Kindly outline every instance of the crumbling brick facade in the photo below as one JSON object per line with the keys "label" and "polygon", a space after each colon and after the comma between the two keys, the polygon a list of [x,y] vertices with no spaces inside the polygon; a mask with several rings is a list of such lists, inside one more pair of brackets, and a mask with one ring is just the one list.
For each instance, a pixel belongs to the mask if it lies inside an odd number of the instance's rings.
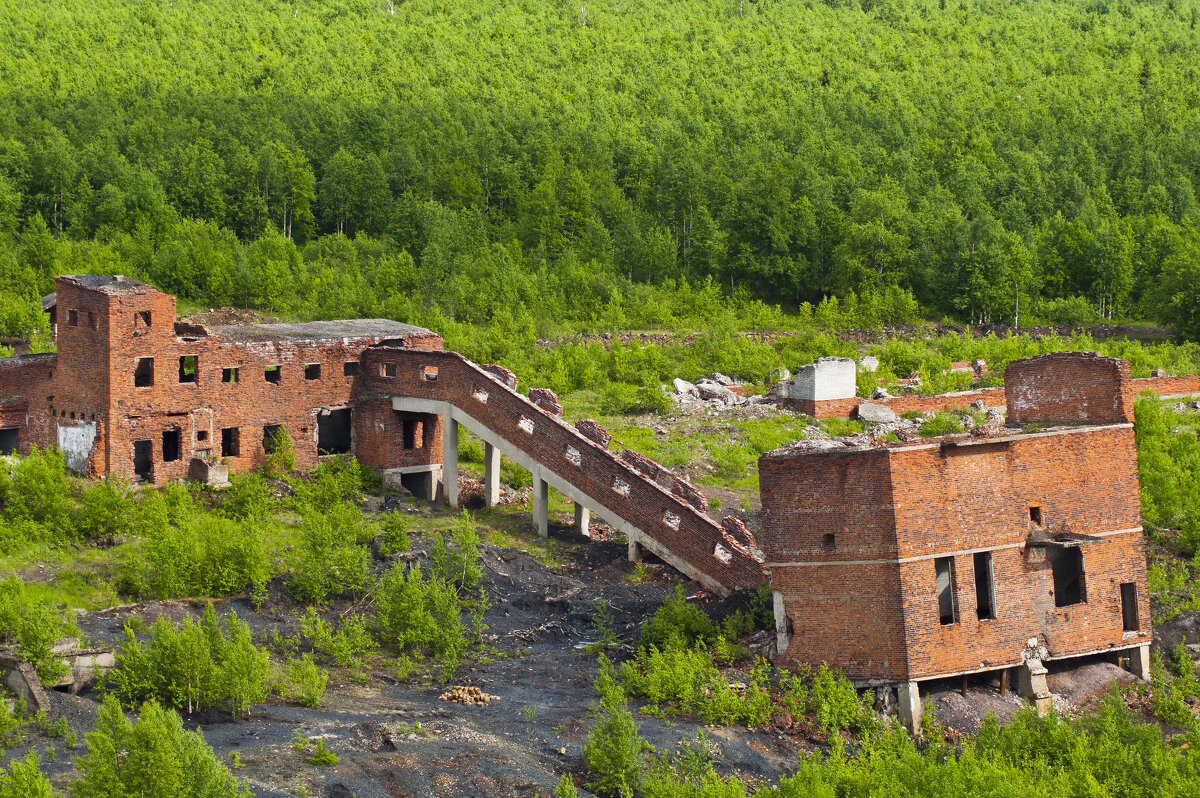
{"label": "crumbling brick facade", "polygon": [[[357,396],[359,357],[365,348],[386,341],[397,346],[441,350],[442,338],[427,330],[384,320],[207,327],[176,322],[174,297],[124,277],[58,277],[55,301],[58,354],[0,360],[0,409],[0,431],[16,430],[17,451],[28,452],[31,446],[59,448],[73,471],[95,475],[118,474],[155,483],[186,478],[192,457],[226,461],[235,472],[260,464],[279,429],[292,439],[298,468],[312,468],[322,453],[354,452],[360,440],[363,459],[376,468],[428,467],[441,461],[438,417],[415,420],[424,429],[420,440],[405,448],[404,421],[373,409],[370,398]],[[377,429],[388,442],[382,445],[366,433]]]}
{"label": "crumbling brick facade", "polygon": [[1057,659],[1145,646],[1149,642],[1150,622],[1133,429],[1125,417],[1128,366],[1108,359],[1051,356],[1013,363],[1006,378],[1009,391],[1021,395],[1022,418],[1043,423],[1069,420],[1068,389],[1055,381],[1095,377],[1075,408],[1074,426],[988,438],[958,437],[920,444],[809,451],[794,447],[767,454],[760,460],[763,518],[762,544],[781,616],[776,622],[791,626],[789,645],[780,652],[783,663],[828,662],[860,681],[910,681],[1010,667],[1030,659],[1030,640],[1039,657]]}

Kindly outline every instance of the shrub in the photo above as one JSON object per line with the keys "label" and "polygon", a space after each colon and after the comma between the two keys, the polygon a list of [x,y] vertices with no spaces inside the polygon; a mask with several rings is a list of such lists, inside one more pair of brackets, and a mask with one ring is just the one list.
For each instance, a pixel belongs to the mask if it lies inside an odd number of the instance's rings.
{"label": "shrub", "polygon": [[288,591],[298,600],[304,602],[322,602],[329,596],[362,589],[367,585],[370,555],[367,549],[358,543],[358,536],[371,533],[364,526],[361,511],[351,505],[342,504],[333,507],[326,513],[311,511],[305,515],[301,528],[300,540],[292,554],[287,582]]}
{"label": "shrub", "polygon": [[247,713],[251,705],[265,699],[269,667],[266,653],[254,647],[248,627],[232,612],[221,624],[209,603],[198,625],[188,617],[178,629],[161,617],[152,626],[149,642],[142,643],[128,626],[125,630],[125,640],[116,655],[116,665],[106,678],[104,686],[107,693],[119,699],[123,705],[132,708],[144,700],[155,699],[190,713],[212,707],[223,707],[236,716]]}
{"label": "shrub", "polygon": [[132,534],[138,509],[129,484],[120,478],[111,477],[106,479],[91,481],[82,491],[79,498],[79,506],[74,514],[74,523],[77,534],[85,539],[118,538],[126,537]]}
{"label": "shrub", "polygon": [[657,646],[661,651],[666,649],[672,637],[678,637],[684,645],[690,645],[698,640],[711,641],[717,637],[717,628],[710,616],[697,606],[687,603],[681,586],[676,586],[674,592],[667,597],[654,615],[643,624],[640,632],[639,647]]}
{"label": "shrub", "polygon": [[431,538],[429,554],[433,572],[447,582],[456,585],[462,590],[471,590],[475,588],[483,574],[479,559],[478,545],[479,541],[474,520],[468,511],[464,510],[458,517],[452,533],[453,547],[448,546],[441,532],[434,532]]}
{"label": "shrub", "polygon": [[467,640],[461,617],[461,607],[455,586],[436,574],[427,577],[419,565],[408,568],[399,562],[384,575],[375,592],[375,614],[372,625],[379,640],[405,654],[442,660],[444,675],[448,677],[456,669],[467,649]]}
{"label": "shrub", "polygon": [[51,653],[55,641],[63,637],[77,635],[78,629],[73,621],[61,610],[33,594],[14,574],[0,581],[0,636],[17,644],[17,652],[20,657],[34,666],[43,681],[52,683],[66,673],[67,667],[63,661]]}
{"label": "shrub", "polygon": [[960,416],[946,412],[938,412],[919,426],[918,433],[924,437],[937,437],[963,433],[964,429]]}
{"label": "shrub", "polygon": [[340,667],[358,669],[364,666],[364,656],[375,648],[375,643],[363,619],[356,615],[351,615],[340,623],[338,630],[334,631],[331,624],[324,619],[310,606],[301,622],[302,633],[312,645],[314,652]]}
{"label": "shrub", "polygon": [[38,450],[35,446],[30,455],[18,459],[11,468],[0,468],[0,519],[17,526],[25,537],[56,542],[67,540],[73,528],[71,521],[71,504],[67,482],[67,476],[62,454],[55,450]]}
{"label": "shrub", "polygon": [[410,545],[407,535],[407,520],[400,512],[390,512],[384,516],[381,526],[382,530],[379,551],[381,556],[386,557],[398,553],[408,551]]}
{"label": "shrub", "polygon": [[276,690],[284,701],[312,708],[318,708],[324,695],[329,676],[328,672],[316,665],[311,654],[306,654],[301,657],[291,659],[283,665],[276,684]]}
{"label": "shrub", "polygon": [[252,472],[244,472],[231,475],[229,488],[222,492],[222,500],[217,510],[223,515],[233,520],[261,520],[267,518],[276,504],[270,484],[259,474]]}
{"label": "shrub", "polygon": [[0,769],[0,798],[52,798],[54,793],[49,781],[43,774],[38,766],[35,754],[31,753],[26,759],[13,761],[7,771]]}
{"label": "shrub", "polygon": [[115,697],[107,696],[104,701],[93,732],[87,735],[87,753],[75,761],[81,778],[70,786],[73,798],[112,798],[116,796],[158,796],[176,798],[249,798],[252,794],[248,787],[234,778],[225,765],[218,761],[200,731],[186,732],[178,715],[151,700],[142,706],[137,722],[130,724]]}
{"label": "shrub", "polygon": [[639,782],[642,770],[641,753],[651,748],[641,737],[626,703],[625,695],[608,658],[602,655],[600,659],[600,672],[595,685],[600,699],[595,711],[596,720],[584,745],[583,757],[590,771],[598,777],[587,787],[593,791],[631,797]]}
{"label": "shrub", "polygon": [[869,709],[847,678],[841,672],[830,669],[823,663],[816,672],[808,698],[808,709],[814,716],[821,729],[830,734],[854,728],[865,728],[869,723],[872,716]]}
{"label": "shrub", "polygon": [[268,479],[286,479],[295,469],[295,451],[293,443],[286,427],[280,426],[274,432],[269,440],[264,440],[264,446],[271,449],[264,459],[260,467],[261,474]]}

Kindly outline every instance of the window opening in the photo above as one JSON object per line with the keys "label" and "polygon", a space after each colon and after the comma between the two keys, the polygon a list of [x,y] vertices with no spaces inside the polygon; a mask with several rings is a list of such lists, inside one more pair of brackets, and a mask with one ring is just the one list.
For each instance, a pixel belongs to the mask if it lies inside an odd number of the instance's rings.
{"label": "window opening", "polygon": [[995,619],[996,615],[993,565],[992,554],[988,552],[974,553],[973,561],[975,582],[977,614],[979,619]]}
{"label": "window opening", "polygon": [[73,327],[78,326],[78,310],[74,309],[68,309],[67,314],[67,325]]}
{"label": "window opening", "polygon": [[179,357],[179,383],[196,383],[198,380],[198,356],[194,355],[188,355]]}
{"label": "window opening", "polygon": [[147,328],[151,326],[151,311],[137,311],[134,315],[134,320],[135,328],[141,327],[145,327]]}
{"label": "window opening", "polygon": [[934,560],[940,624],[945,625],[955,624],[957,620],[955,596],[955,578],[953,558],[938,558]]}
{"label": "window opening", "polygon": [[352,412],[350,408],[345,408],[318,415],[317,421],[318,454],[347,454],[351,452],[352,444]]}
{"label": "window opening", "polygon": [[196,438],[198,442],[204,442],[208,440],[208,431],[204,430],[199,430],[196,434]]}
{"label": "window opening", "polygon": [[307,364],[304,368],[304,378],[307,380],[319,380],[321,376],[321,364]]}
{"label": "window opening", "polygon": [[239,369],[236,367],[227,367],[222,369],[222,382],[227,383],[238,383],[238,375]]}
{"label": "window opening", "polygon": [[142,440],[133,442],[133,462],[135,475],[139,480],[144,482],[152,480],[152,441],[148,440]]}
{"label": "window opening", "polygon": [[281,367],[278,365],[271,365],[264,368],[264,377],[267,383],[279,384],[281,381]]}
{"label": "window opening", "polygon": [[396,363],[380,363],[379,368],[379,372],[381,377],[395,377],[397,373]]}
{"label": "window opening", "polygon": [[19,441],[19,429],[0,429],[0,455],[11,455],[17,453]]}
{"label": "window opening", "polygon": [[425,381],[432,382],[436,382],[437,380],[439,371],[437,366],[425,366],[423,370],[422,376]]}
{"label": "window opening", "polygon": [[240,453],[240,432],[238,428],[222,428],[221,457],[237,457]]}
{"label": "window opening", "polygon": [[1046,550],[1051,564],[1054,586],[1055,606],[1062,607],[1082,603],[1086,600],[1084,589],[1084,575],[1081,549],[1077,546],[1070,547],[1051,547]]}
{"label": "window opening", "polygon": [[134,376],[135,387],[151,387],[154,383],[154,358],[138,358]]}
{"label": "window opening", "polygon": [[1128,632],[1134,632],[1139,631],[1139,610],[1136,583],[1120,583],[1123,624],[1123,631]]}
{"label": "window opening", "polygon": [[162,458],[164,462],[171,462],[180,460],[181,438],[180,430],[175,429],[173,430],[164,430],[163,435]]}
{"label": "window opening", "polygon": [[401,420],[402,426],[402,440],[404,449],[418,449],[423,447],[423,422],[417,419],[409,418],[404,418]]}
{"label": "window opening", "polygon": [[359,373],[359,361],[346,361],[343,365],[343,372],[344,376],[357,376]]}
{"label": "window opening", "polygon": [[822,536],[822,544],[825,549],[831,549],[835,548],[835,543],[836,539],[834,534],[830,533],[827,533]]}
{"label": "window opening", "polygon": [[282,434],[282,425],[265,425],[263,428],[263,448],[265,453],[271,454],[277,451],[279,447],[279,440]]}
{"label": "window opening", "polygon": [[98,321],[94,312],[89,310],[87,313],[88,321],[88,326],[92,329],[96,331],[99,327]]}
{"label": "window opening", "polygon": [[1036,526],[1040,527],[1044,526],[1042,507],[1039,505],[1029,505],[1029,516],[1030,522]]}

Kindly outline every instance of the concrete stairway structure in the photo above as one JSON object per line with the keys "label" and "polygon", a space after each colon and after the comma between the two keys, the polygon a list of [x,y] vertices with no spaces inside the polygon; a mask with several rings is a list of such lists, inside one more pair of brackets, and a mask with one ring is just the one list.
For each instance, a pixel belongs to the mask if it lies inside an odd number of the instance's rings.
{"label": "concrete stairway structure", "polygon": [[500,456],[507,457],[533,474],[533,515],[540,534],[548,535],[548,488],[552,486],[576,504],[575,523],[586,532],[591,513],[627,537],[631,560],[645,548],[707,589],[724,595],[737,588],[755,588],[766,579],[755,541],[735,517],[718,522],[707,515],[699,492],[650,460],[627,450],[618,455],[607,449],[609,436],[594,423],[582,422],[575,428],[564,421],[551,393],[533,390],[535,401],[516,392],[514,380],[501,369],[479,366],[456,352],[417,351],[382,344],[363,352],[360,390],[373,397],[390,396],[393,410],[402,413],[436,414],[442,419],[444,497],[454,507],[458,502],[458,425],[462,425],[485,441],[485,500],[490,506],[498,501]]}

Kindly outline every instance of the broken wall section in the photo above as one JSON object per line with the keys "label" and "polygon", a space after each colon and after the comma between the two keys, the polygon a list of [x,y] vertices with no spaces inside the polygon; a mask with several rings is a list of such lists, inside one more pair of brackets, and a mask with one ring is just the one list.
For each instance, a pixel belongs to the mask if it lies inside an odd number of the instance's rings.
{"label": "broken wall section", "polygon": [[1099,425],[1133,423],[1133,386],[1130,380],[1130,367],[1127,361],[1084,352],[1059,352],[1010,363],[1005,374],[1005,390],[1008,424],[1074,425],[1083,424]]}

